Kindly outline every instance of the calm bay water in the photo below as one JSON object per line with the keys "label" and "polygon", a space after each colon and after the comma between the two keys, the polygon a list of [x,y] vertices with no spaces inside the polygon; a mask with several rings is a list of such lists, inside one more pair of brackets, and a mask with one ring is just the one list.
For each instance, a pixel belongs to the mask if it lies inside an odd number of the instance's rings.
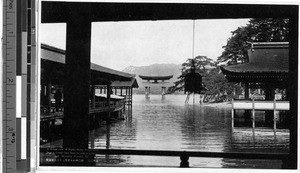
{"label": "calm bay water", "polygon": [[[190,104],[184,104],[186,95],[167,95],[164,99],[159,95],[151,95],[150,99],[146,99],[144,95],[133,95],[133,102],[132,117],[122,121],[101,127],[90,132],[90,148],[131,149],[154,150],[189,151],[234,152],[255,152],[278,153],[288,153],[289,141],[289,131],[285,129],[279,129],[275,136],[272,129],[262,128],[256,128],[254,136],[251,128],[240,127],[232,129],[231,124],[231,111],[230,106],[223,108],[212,106],[200,106],[197,95],[195,98],[195,104],[193,104],[193,97],[190,98]],[[189,161],[191,167],[213,167],[222,168],[226,167],[235,168],[280,168],[281,161],[260,160],[205,158],[190,158]],[[179,166],[180,161],[179,157],[162,157],[140,156],[98,156],[98,162],[99,166],[105,166],[109,165],[120,166],[124,165],[151,166]]]}

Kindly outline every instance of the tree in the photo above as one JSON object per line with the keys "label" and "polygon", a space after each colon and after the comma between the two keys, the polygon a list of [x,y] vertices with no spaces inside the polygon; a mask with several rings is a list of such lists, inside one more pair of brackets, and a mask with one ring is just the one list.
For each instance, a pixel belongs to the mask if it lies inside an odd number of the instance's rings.
{"label": "tree", "polygon": [[249,62],[249,59],[247,51],[249,48],[251,42],[272,42],[289,41],[289,19],[283,19],[275,18],[277,19],[269,18],[256,18],[254,19],[250,19],[249,23],[245,26],[240,27],[232,32],[232,36],[227,40],[227,45],[223,46],[224,50],[221,55],[217,60],[218,63],[225,62],[229,65],[242,63]]}
{"label": "tree", "polygon": [[181,73],[182,73],[181,76],[179,76],[178,80],[173,84],[175,85],[168,88],[168,93],[173,93],[176,91],[183,91],[184,89],[184,78],[187,73],[189,73],[192,65],[192,60],[194,60],[196,69],[195,71],[196,73],[200,73],[201,76],[205,76],[205,75],[209,69],[207,68],[210,67],[216,67],[216,63],[211,59],[206,57],[207,56],[198,56],[193,59],[188,59],[182,64]]}
{"label": "tree", "polygon": [[[196,71],[198,74],[199,72],[202,77],[202,84],[205,89],[205,90],[201,91],[204,96],[204,100],[211,101],[222,101],[222,99],[227,100],[233,97],[234,93],[234,90],[237,94],[241,91],[241,87],[238,85],[233,84],[235,83],[229,83],[222,73],[221,73],[220,69],[212,59],[208,58],[205,56],[198,56],[193,59],[195,62]],[[182,74],[174,84],[175,85],[168,88],[168,93],[173,93],[176,91],[183,91],[184,89],[184,78],[186,74],[190,72],[191,67],[192,63],[192,59],[188,59],[182,64],[182,68],[181,70]]]}
{"label": "tree", "polygon": [[207,96],[215,96],[214,101],[222,101],[226,100],[231,99],[237,94],[240,94],[241,92],[241,86],[234,83],[229,82],[221,72],[220,68],[216,68],[211,70],[206,74],[206,76],[203,80],[204,85],[206,89],[207,90],[203,93]]}

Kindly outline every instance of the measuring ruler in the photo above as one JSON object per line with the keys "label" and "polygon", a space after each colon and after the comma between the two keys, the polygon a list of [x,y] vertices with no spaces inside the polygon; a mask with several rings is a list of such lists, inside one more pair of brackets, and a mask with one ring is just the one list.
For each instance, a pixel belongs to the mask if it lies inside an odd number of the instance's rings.
{"label": "measuring ruler", "polygon": [[16,61],[17,57],[16,53],[17,35],[17,9],[16,0],[4,0],[3,3],[3,120],[2,124],[3,132],[3,151],[2,155],[3,159],[2,161],[3,165],[3,172],[5,173],[16,172]]}

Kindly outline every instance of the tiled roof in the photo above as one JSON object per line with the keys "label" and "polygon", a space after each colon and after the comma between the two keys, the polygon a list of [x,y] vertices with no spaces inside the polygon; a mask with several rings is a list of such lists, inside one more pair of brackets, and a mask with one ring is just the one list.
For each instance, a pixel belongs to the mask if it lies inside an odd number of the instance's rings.
{"label": "tiled roof", "polygon": [[231,73],[229,74],[234,74],[238,76],[241,75],[250,74],[260,76],[258,75],[263,74],[270,73],[268,74],[288,73],[289,69],[289,54],[288,43],[280,43],[282,44],[276,43],[253,43],[252,45],[252,49],[248,51],[249,55],[249,63],[242,64],[236,65],[225,66],[221,67],[222,71],[225,75]]}
{"label": "tiled roof", "polygon": [[222,71],[222,72],[226,74],[226,71],[234,73],[254,73],[258,75],[261,73],[286,73],[289,71],[288,68],[288,64],[286,63],[250,63],[247,63],[238,65],[225,66],[221,67]]}
{"label": "tiled roof", "polygon": [[[44,44],[41,44],[42,51],[41,52],[41,58],[44,60],[65,64],[65,50],[60,49],[55,47]],[[115,70],[105,67],[92,63],[91,64],[91,70],[100,73],[104,75],[102,76],[108,75],[111,77],[120,79],[128,81],[129,79],[130,81],[132,80],[130,79],[135,77],[135,75],[119,71]]]}
{"label": "tiled roof", "polygon": [[135,78],[132,78],[131,81],[116,81],[112,82],[111,86],[114,87],[130,87],[137,88],[139,87],[137,82]]}

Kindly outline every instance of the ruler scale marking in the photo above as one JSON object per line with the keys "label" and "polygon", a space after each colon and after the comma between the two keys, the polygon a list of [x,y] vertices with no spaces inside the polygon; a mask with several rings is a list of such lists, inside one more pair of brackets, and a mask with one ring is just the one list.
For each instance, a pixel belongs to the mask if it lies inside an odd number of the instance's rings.
{"label": "ruler scale marking", "polygon": [[3,68],[3,120],[2,124],[3,132],[3,150],[2,165],[3,163],[2,171],[8,173],[12,172],[16,172],[16,104],[16,56],[16,11],[17,13],[16,5],[16,1],[12,0],[4,0],[3,5],[3,55],[4,59]]}

